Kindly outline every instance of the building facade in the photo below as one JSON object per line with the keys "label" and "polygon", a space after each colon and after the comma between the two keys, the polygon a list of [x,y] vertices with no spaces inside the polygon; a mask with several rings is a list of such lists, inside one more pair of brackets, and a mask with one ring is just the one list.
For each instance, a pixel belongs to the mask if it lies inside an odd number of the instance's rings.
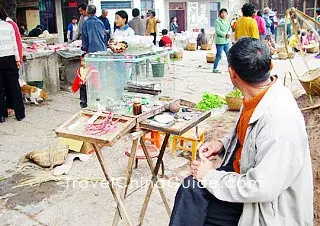
{"label": "building facade", "polygon": [[210,29],[214,29],[214,23],[218,15],[219,10],[222,8],[227,8],[229,12],[229,19],[231,20],[232,15],[235,13],[239,13],[242,5],[249,0],[120,0],[116,1],[112,0],[89,0],[89,4],[93,4],[97,6],[97,14],[101,14],[101,9],[108,9],[109,13],[109,21],[113,24],[115,11],[122,9],[128,12],[129,20],[132,18],[131,13],[132,8],[139,8],[144,16],[148,10],[154,10],[156,13],[156,17],[160,19],[160,29],[169,28],[171,17],[177,17],[177,22],[180,28],[179,32],[190,30],[203,28]]}

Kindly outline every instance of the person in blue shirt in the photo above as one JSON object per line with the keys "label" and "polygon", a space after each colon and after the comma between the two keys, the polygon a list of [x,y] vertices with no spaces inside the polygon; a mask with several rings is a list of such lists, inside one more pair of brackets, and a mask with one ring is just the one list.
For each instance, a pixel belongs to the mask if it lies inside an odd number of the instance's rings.
{"label": "person in blue shirt", "polygon": [[88,52],[88,53],[100,51],[105,51],[107,50],[106,41],[106,34],[104,24],[95,16],[96,12],[96,7],[93,5],[89,5],[87,9],[87,13],[89,17],[83,24],[82,31],[82,50]]}
{"label": "person in blue shirt", "polygon": [[75,17],[72,17],[72,23],[69,24],[67,30],[67,38],[68,42],[70,42],[76,40],[77,36],[78,28],[77,21],[77,17],[73,16]]}
{"label": "person in blue shirt", "polygon": [[111,32],[111,26],[107,17],[108,15],[108,11],[104,9],[102,11],[102,15],[99,17],[97,18],[102,21],[104,25],[106,34],[106,42],[107,44],[110,38]]}

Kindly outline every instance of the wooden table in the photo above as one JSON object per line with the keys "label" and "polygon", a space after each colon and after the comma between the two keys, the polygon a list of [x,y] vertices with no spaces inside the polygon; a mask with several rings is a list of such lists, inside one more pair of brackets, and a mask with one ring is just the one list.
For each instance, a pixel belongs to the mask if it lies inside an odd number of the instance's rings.
{"label": "wooden table", "polygon": [[[203,112],[198,110],[194,110],[198,112],[184,121],[175,121],[171,126],[165,127],[161,125],[154,124],[152,120],[144,118],[153,117],[145,113],[141,118],[126,116],[114,116],[113,120],[119,124],[119,129],[115,132],[108,133],[101,136],[89,135],[84,133],[84,127],[87,121],[96,113],[92,111],[81,111],[75,115],[56,130],[56,134],[60,137],[69,138],[86,142],[92,144],[105,177],[108,183],[114,199],[117,205],[117,208],[113,222],[113,226],[118,224],[120,217],[125,221],[126,225],[131,226],[133,225],[124,206],[124,200],[127,196],[128,188],[130,183],[138,145],[140,143],[144,153],[152,175],[150,184],[149,185],[141,211],[138,225],[142,225],[154,186],[160,184],[158,176],[159,171],[168,142],[171,135],[181,135],[197,125],[210,116],[211,112]],[[113,182],[101,151],[101,146],[112,146],[122,137],[135,127],[137,131],[140,128],[133,140],[132,144],[131,151],[126,170],[126,177],[124,190],[121,195],[116,186]],[[145,132],[151,130],[156,130],[166,134],[162,143],[158,158],[155,167],[147,149],[144,140],[141,138]],[[171,210],[162,186],[157,186],[169,217],[171,216]],[[102,118],[108,115],[103,113],[101,116]],[[188,112],[184,112],[183,114],[188,114]]]}
{"label": "wooden table", "polygon": [[[101,151],[101,146],[107,146],[111,147],[125,134],[131,130],[136,124],[136,119],[134,118],[124,116],[118,117],[116,116],[112,119],[117,121],[119,128],[116,132],[108,133],[104,135],[100,136],[90,135],[84,133],[84,127],[86,122],[93,116],[95,112],[89,111],[81,111],[75,115],[56,130],[56,133],[58,137],[70,138],[71,139],[83,141],[91,144],[93,147],[105,177],[107,181],[113,197],[117,204],[117,208],[127,225],[131,226],[132,224],[125,208],[119,192],[117,188],[113,182]],[[105,114],[102,114],[101,117],[106,116]]]}
{"label": "wooden table", "polygon": [[[198,111],[200,114],[189,121],[183,123],[175,122],[171,127],[166,127],[155,125],[149,120],[142,121],[140,124],[141,130],[154,130],[162,132],[165,134],[164,140],[163,140],[158,158],[155,167],[152,161],[150,154],[149,154],[144,141],[141,137],[143,132],[140,134],[139,138],[135,139],[133,143],[130,156],[128,161],[124,191],[123,192],[121,198],[125,199],[127,196],[128,187],[130,183],[138,144],[140,142],[142,148],[146,157],[148,165],[152,174],[151,181],[153,183],[149,184],[149,185],[141,211],[138,225],[142,225],[154,186],[157,185],[160,195],[169,217],[171,216],[171,209],[159,180],[158,174],[169,139],[171,135],[181,135],[183,134],[203,121],[211,115],[211,111],[205,112]],[[112,226],[118,225],[119,219],[119,213],[120,212],[116,211]]]}

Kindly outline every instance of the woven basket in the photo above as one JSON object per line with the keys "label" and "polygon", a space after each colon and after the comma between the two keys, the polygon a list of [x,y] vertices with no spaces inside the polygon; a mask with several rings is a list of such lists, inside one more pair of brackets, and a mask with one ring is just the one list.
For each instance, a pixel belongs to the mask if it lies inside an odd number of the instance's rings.
{"label": "woven basket", "polygon": [[301,76],[300,75],[299,80],[302,85],[307,93],[307,94],[312,95],[320,95],[320,68],[316,68],[318,69],[311,70],[305,73]]}
{"label": "woven basket", "polygon": [[170,54],[170,58],[175,59],[182,59],[183,57],[183,51],[181,51],[174,53]]}
{"label": "woven basket", "polygon": [[189,51],[196,51],[196,43],[188,43],[186,49]]}
{"label": "woven basket", "polygon": [[240,111],[241,106],[243,101],[243,98],[241,97],[236,97],[226,96],[226,101],[228,106],[228,110],[233,111]]}
{"label": "woven basket", "polygon": [[318,53],[319,51],[319,46],[317,45],[318,46],[314,46],[310,48],[306,48],[307,53]]}
{"label": "woven basket", "polygon": [[215,55],[212,53],[207,53],[206,56],[207,63],[214,63],[215,59]]}
{"label": "woven basket", "polygon": [[69,151],[68,146],[60,146],[57,148],[45,150],[36,150],[26,154],[25,157],[28,159],[33,161],[37,164],[43,167],[53,167],[57,165],[60,165],[64,163]]}
{"label": "woven basket", "polygon": [[211,50],[212,49],[212,45],[210,44],[201,44],[201,50]]}
{"label": "woven basket", "polygon": [[183,58],[183,50],[182,50],[178,52],[177,51],[174,55],[173,53],[174,57],[174,58],[181,59]]}
{"label": "woven basket", "polygon": [[288,55],[287,54],[283,52],[279,52],[278,54],[278,58],[282,60],[284,60],[288,59]]}

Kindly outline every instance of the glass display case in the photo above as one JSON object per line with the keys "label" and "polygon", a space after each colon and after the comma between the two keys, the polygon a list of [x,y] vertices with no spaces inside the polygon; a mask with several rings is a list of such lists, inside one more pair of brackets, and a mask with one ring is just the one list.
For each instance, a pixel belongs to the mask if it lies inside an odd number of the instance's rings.
{"label": "glass display case", "polygon": [[126,95],[125,88],[128,81],[136,81],[137,77],[134,72],[134,65],[143,62],[147,62],[147,68],[145,73],[148,75],[148,67],[149,61],[158,57],[165,56],[171,53],[172,49],[159,49],[141,54],[116,54],[108,52],[91,53],[86,55],[85,59],[87,71],[87,98],[88,108],[93,109],[101,109],[124,114],[127,113],[128,109],[132,104],[130,99],[134,95]]}

